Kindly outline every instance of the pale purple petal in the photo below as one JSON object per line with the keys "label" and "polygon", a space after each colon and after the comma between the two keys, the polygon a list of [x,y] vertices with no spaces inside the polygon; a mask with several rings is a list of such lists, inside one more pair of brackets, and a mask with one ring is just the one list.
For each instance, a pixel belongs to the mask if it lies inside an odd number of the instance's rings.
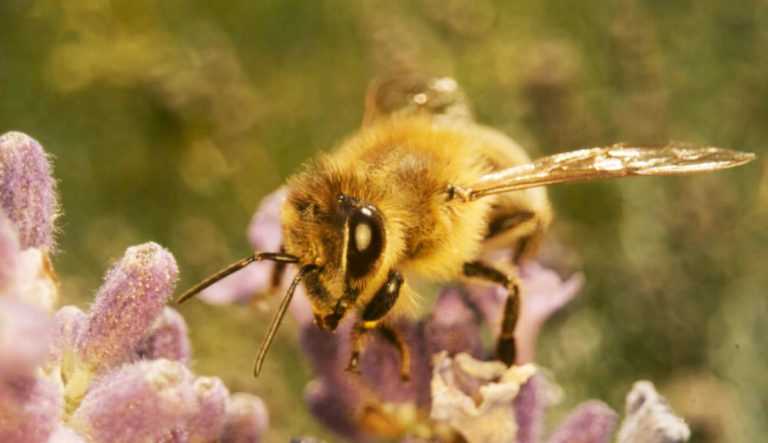
{"label": "pale purple petal", "polygon": [[76,350],[77,341],[79,336],[85,328],[87,323],[87,315],[81,310],[75,306],[69,305],[60,308],[54,316],[55,333],[54,334],[52,354],[54,359],[58,359],[66,352]]}
{"label": "pale purple petal", "polygon": [[187,326],[183,318],[180,313],[172,308],[165,307],[160,316],[156,319],[147,336],[143,338],[136,348],[136,353],[139,358],[148,359],[155,359],[162,358],[179,361],[186,364],[189,360],[191,355],[191,346],[189,340]]}
{"label": "pale purple petal", "polygon": [[358,412],[361,408],[360,393],[355,385],[355,381],[348,374],[347,378],[340,377],[326,378],[311,381],[305,388],[305,400],[310,411],[315,418],[329,429],[339,435],[356,442],[366,441],[359,420]]}
{"label": "pale purple petal", "polygon": [[251,264],[245,268],[223,279],[202,291],[197,297],[208,303],[216,305],[220,305],[236,303],[245,303],[258,294],[262,294],[267,292],[271,289],[272,283],[272,275],[275,264],[273,262],[264,261]]}
{"label": "pale purple petal", "polygon": [[[273,262],[261,262],[252,264],[220,281],[201,292],[199,298],[211,304],[245,303],[256,295],[268,292],[273,286],[272,278],[275,265]],[[286,188],[281,188],[264,198],[252,218],[247,231],[249,241],[253,249],[260,252],[279,252],[282,242],[282,236],[280,216],[280,211],[286,195]]]}
{"label": "pale purple petal", "polygon": [[4,214],[0,211],[0,294],[5,293],[15,282],[18,270],[20,249],[18,234],[15,227]]}
{"label": "pale purple petal", "polygon": [[99,370],[125,361],[131,358],[136,347],[163,309],[166,302],[173,292],[178,272],[176,263],[171,253],[154,243],[147,243],[142,245],[128,248],[124,256],[108,273],[104,283],[97,293],[95,302],[90,312],[86,329],[80,337],[79,350],[82,358]]}
{"label": "pale purple petal", "polygon": [[469,294],[462,293],[463,288],[455,287],[449,287],[442,290],[434,306],[433,311],[426,324],[426,340],[429,347],[428,354],[432,355],[440,351],[446,351],[450,354],[465,352],[479,358],[483,352],[480,324],[481,319],[479,313],[473,310],[468,303]]}
{"label": "pale purple petal", "polygon": [[537,443],[541,441],[544,423],[546,408],[548,404],[544,377],[540,374],[536,374],[521,386],[520,391],[514,401],[514,412],[518,427],[517,436],[517,443]]}
{"label": "pale purple petal", "polygon": [[182,364],[168,360],[152,360],[133,363],[107,374],[93,384],[69,422],[73,428],[94,443],[127,443],[143,441],[154,441],[184,425],[195,411],[196,397],[193,385],[193,377],[189,370]]}
{"label": "pale purple petal", "polygon": [[[521,281],[522,297],[521,310],[515,334],[517,342],[518,363],[532,362],[535,357],[535,347],[539,332],[545,321],[574,298],[582,287],[584,282],[583,274],[576,274],[564,280],[554,271],[543,267],[537,263],[531,262],[522,266],[519,271]],[[507,296],[506,289],[496,286],[478,286],[472,285],[470,289],[474,299],[489,324],[497,328],[501,321],[502,308]]]}
{"label": "pale purple petal", "polygon": [[690,431],[684,420],[676,416],[667,403],[657,392],[651,382],[641,381],[635,383],[626,400],[626,416],[619,431],[618,443],[680,443],[688,441],[690,437]]}
{"label": "pale purple petal", "polygon": [[489,362],[479,361],[464,353],[451,357],[444,351],[434,357],[434,371],[431,385],[432,397],[431,418],[449,426],[462,435],[468,443],[506,443],[514,441],[517,431],[517,424],[513,408],[514,401],[522,386],[535,372],[535,366],[529,365],[508,367],[502,363],[495,361]]}
{"label": "pale purple petal", "polygon": [[193,387],[196,396],[197,410],[188,423],[185,429],[189,439],[192,441],[215,441],[221,434],[224,428],[227,416],[227,404],[229,396],[229,391],[220,379],[215,377],[198,377],[195,381]]}
{"label": "pale purple petal", "polygon": [[70,428],[64,425],[59,425],[58,427],[51,436],[47,443],[86,443],[85,439],[80,435]]}
{"label": "pale purple petal", "polygon": [[0,442],[31,443],[45,443],[58,425],[59,415],[62,405],[62,397],[59,387],[55,384],[43,379],[31,377],[12,378],[0,377]]}
{"label": "pale purple petal", "polygon": [[592,400],[579,405],[574,411],[570,413],[548,440],[548,443],[570,443],[574,442],[587,443],[606,443],[611,441],[618,419],[617,414],[609,407],[603,403],[595,400]]}
{"label": "pale purple petal", "polygon": [[53,322],[50,315],[39,307],[7,297],[0,297],[0,379],[16,376],[32,376],[36,367],[43,363],[49,354],[54,329]]}
{"label": "pale purple petal", "polygon": [[254,250],[267,252],[271,251],[278,252],[282,244],[281,209],[286,197],[287,189],[283,187],[266,196],[262,201],[259,207],[252,218],[248,228],[248,238]]}
{"label": "pale purple petal", "polygon": [[226,415],[226,420],[223,432],[220,439],[220,443],[257,443],[262,441],[262,435],[267,429],[269,420],[267,410],[262,400],[255,396],[244,393],[236,393],[231,396],[227,404]]}
{"label": "pale purple petal", "polygon": [[58,208],[55,186],[49,161],[41,145],[35,140],[21,132],[10,132],[0,136],[0,204],[8,217],[17,227],[22,248],[36,247],[50,250],[54,243],[54,223]]}

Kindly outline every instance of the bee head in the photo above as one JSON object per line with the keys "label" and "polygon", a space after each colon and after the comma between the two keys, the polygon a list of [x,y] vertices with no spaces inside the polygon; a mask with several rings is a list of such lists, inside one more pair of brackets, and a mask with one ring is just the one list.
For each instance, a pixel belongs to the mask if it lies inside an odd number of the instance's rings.
{"label": "bee head", "polygon": [[283,209],[284,245],[286,252],[299,257],[302,264],[317,266],[316,270],[306,275],[304,284],[314,311],[316,323],[323,329],[334,330],[345,313],[352,307],[359,306],[358,301],[370,284],[387,272],[381,270],[386,239],[384,217],[375,205],[343,192],[336,192],[321,199],[317,193],[291,192]]}

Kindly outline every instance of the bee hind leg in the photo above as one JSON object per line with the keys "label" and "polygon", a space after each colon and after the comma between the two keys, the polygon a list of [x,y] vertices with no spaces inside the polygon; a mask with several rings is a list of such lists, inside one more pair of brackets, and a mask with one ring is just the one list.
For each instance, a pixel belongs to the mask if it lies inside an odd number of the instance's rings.
{"label": "bee hind leg", "polygon": [[498,359],[510,366],[514,364],[517,356],[517,349],[515,335],[515,329],[518,319],[520,311],[520,286],[516,277],[507,274],[489,265],[479,261],[465,262],[463,270],[465,276],[472,278],[476,278],[498,284],[506,288],[508,293],[504,306],[501,329],[497,342],[497,347],[496,351]]}

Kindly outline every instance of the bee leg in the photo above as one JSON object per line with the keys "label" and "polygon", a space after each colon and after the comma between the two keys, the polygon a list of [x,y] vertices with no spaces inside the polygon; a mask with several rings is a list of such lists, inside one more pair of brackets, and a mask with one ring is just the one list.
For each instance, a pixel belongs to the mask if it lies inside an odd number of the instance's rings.
{"label": "bee leg", "polygon": [[[275,289],[279,288],[284,276],[287,267],[287,263],[283,262],[275,262],[272,271],[270,281],[270,288]],[[285,252],[284,248],[281,246],[279,250],[281,254]]]}
{"label": "bee leg", "polygon": [[359,359],[363,348],[365,336],[367,334],[368,330],[363,322],[358,321],[354,324],[350,333],[351,353],[346,369],[348,372],[359,373]]}
{"label": "bee leg", "polygon": [[514,332],[518,320],[520,309],[520,287],[516,277],[508,275],[491,266],[479,261],[465,262],[463,270],[465,276],[484,280],[504,286],[508,290],[508,295],[505,302],[501,326],[501,331],[497,343],[497,355],[500,360],[508,365],[514,365],[517,351]]}
{"label": "bee leg", "polygon": [[382,325],[378,328],[381,335],[395,347],[400,355],[401,359],[400,372],[400,376],[403,381],[410,381],[411,361],[410,349],[400,333],[395,329],[387,325]]}
{"label": "bee leg", "polygon": [[[353,372],[358,371],[359,359],[362,351],[365,335],[368,331],[382,327],[380,323],[384,317],[388,314],[397,301],[403,281],[402,275],[396,271],[390,271],[387,281],[383,284],[363,310],[362,318],[353,326],[350,339],[352,350],[347,369]],[[382,332],[388,340],[396,346],[401,355],[401,371],[410,372],[410,355],[405,344],[397,333],[389,329],[393,333]]]}

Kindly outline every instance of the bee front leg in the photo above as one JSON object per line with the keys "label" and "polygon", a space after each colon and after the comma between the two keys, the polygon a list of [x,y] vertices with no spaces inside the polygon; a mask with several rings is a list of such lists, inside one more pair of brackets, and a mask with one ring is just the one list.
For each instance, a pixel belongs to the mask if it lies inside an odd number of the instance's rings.
{"label": "bee front leg", "polygon": [[500,333],[497,343],[497,356],[501,361],[510,366],[515,363],[517,351],[515,336],[515,328],[518,320],[520,309],[520,286],[516,277],[508,275],[489,265],[479,261],[465,262],[463,270],[465,276],[484,280],[504,286],[508,292],[504,307]]}
{"label": "bee front leg", "polygon": [[410,376],[410,351],[399,333],[389,326],[381,324],[383,320],[395,304],[398,298],[403,281],[402,275],[396,271],[390,271],[387,281],[374,295],[363,311],[361,320],[355,323],[352,329],[350,337],[352,350],[347,369],[354,372],[358,371],[359,360],[363,347],[365,335],[371,330],[378,329],[385,338],[396,347],[401,357],[401,378],[407,380]]}

